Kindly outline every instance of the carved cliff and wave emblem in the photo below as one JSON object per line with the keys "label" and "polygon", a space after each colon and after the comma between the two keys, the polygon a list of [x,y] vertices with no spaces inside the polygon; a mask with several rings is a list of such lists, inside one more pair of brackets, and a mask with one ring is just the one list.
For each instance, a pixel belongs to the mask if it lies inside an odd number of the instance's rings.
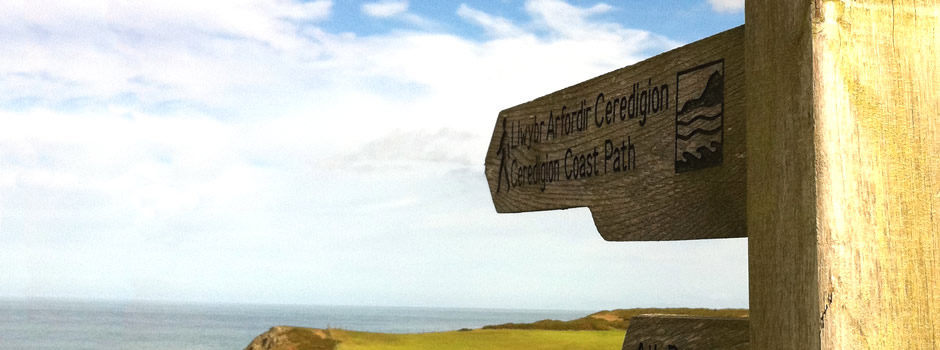
{"label": "carved cliff and wave emblem", "polygon": [[723,60],[718,60],[678,73],[677,77],[676,130],[675,172],[680,173],[722,165],[723,120],[724,106],[724,81]]}

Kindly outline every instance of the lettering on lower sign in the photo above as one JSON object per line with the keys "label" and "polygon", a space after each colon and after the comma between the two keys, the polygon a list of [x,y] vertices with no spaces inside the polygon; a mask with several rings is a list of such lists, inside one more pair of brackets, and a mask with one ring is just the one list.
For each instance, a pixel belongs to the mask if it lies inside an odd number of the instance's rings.
{"label": "lettering on lower sign", "polygon": [[648,343],[644,345],[642,341],[637,348],[639,350],[657,350],[661,349],[666,350],[679,350],[679,349],[676,345],[672,344],[666,345],[662,347],[659,346],[659,344],[652,344]]}

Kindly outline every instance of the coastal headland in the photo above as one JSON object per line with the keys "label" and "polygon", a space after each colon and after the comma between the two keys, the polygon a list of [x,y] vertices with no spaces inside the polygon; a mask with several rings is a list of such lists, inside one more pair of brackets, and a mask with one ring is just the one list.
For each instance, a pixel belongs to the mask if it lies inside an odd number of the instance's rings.
{"label": "coastal headland", "polygon": [[479,329],[463,329],[445,332],[401,334],[375,333],[337,329],[320,329],[285,326],[277,326],[257,336],[244,350],[361,350],[386,349],[496,349],[519,348],[541,350],[568,349],[618,349],[623,342],[625,331],[628,327],[630,318],[640,315],[653,314],[681,315],[711,317],[748,317],[748,309],[701,309],[679,308],[644,308],[602,311],[569,321],[553,320],[544,320],[531,323],[510,323],[485,326]]}

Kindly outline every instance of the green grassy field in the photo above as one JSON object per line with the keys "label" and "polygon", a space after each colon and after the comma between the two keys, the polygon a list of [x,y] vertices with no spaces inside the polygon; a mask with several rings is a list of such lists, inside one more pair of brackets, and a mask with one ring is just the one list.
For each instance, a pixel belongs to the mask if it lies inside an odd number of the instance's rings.
{"label": "green grassy field", "polygon": [[511,330],[501,329],[499,330],[486,330],[460,331],[414,334],[387,334],[332,330],[332,336],[340,341],[336,350],[410,349],[412,350],[451,349],[457,350],[508,349],[555,350],[570,349],[619,349],[623,341],[624,330],[592,331]]}
{"label": "green grassy field", "polygon": [[[747,309],[727,309],[649,308],[645,309],[622,309],[598,312],[581,318],[567,321],[546,320],[530,323],[490,325],[482,329],[414,334],[394,334],[361,332],[336,329],[316,329],[292,327],[276,327],[265,334],[275,338],[280,337],[285,341],[274,347],[254,347],[250,345],[248,349],[279,350],[322,350],[421,349],[472,349],[476,350],[517,349],[550,350],[620,349],[631,317],[643,314],[667,314],[712,317],[745,317],[749,314]],[[259,341],[260,335],[253,344]]]}

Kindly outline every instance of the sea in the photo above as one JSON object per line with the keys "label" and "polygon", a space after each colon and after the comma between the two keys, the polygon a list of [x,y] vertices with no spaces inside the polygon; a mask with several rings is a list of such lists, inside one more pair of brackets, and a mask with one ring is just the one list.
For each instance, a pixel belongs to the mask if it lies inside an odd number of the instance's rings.
{"label": "sea", "polygon": [[284,325],[317,328],[337,328],[361,331],[391,333],[414,333],[446,331],[512,322],[532,322],[544,319],[570,320],[585,316],[592,311],[394,307],[221,304],[169,303],[158,302],[98,301],[28,299],[0,300],[0,350],[36,349],[103,349],[176,350],[243,349],[257,336],[273,326]]}

